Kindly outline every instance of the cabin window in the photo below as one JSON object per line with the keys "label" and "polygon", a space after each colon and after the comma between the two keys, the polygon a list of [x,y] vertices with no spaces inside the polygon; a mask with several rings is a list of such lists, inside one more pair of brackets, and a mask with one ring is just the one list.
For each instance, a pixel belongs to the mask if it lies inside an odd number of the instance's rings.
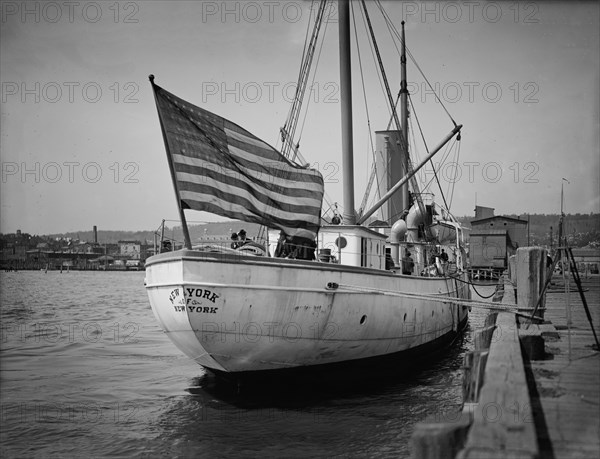
{"label": "cabin window", "polygon": [[367,264],[367,239],[365,238],[361,238],[361,266],[366,268]]}
{"label": "cabin window", "polygon": [[339,237],[335,239],[335,245],[341,249],[345,248],[347,245],[347,240],[342,236]]}

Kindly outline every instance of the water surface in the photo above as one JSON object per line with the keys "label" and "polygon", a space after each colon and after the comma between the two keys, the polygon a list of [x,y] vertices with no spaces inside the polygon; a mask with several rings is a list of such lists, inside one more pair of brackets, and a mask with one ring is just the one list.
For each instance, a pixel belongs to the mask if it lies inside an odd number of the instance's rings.
{"label": "water surface", "polygon": [[[431,416],[451,419],[461,406],[461,367],[463,353],[471,347],[469,332],[461,343],[439,358],[420,367],[403,370],[392,378],[366,375],[346,381],[306,381],[238,393],[229,386],[221,384],[177,349],[160,329],[153,315],[145,292],[143,272],[89,272],[24,271],[0,273],[0,295],[2,332],[0,357],[1,399],[1,457],[99,457],[114,456],[141,457],[254,457],[258,456],[291,457],[410,457],[409,443],[415,424]],[[482,320],[476,310],[471,317],[472,324]]]}

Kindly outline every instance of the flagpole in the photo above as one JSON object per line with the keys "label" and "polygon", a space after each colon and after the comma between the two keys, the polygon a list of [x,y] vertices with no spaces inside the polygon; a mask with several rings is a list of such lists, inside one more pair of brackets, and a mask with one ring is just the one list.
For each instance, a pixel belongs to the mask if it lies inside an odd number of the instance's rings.
{"label": "flagpole", "polygon": [[174,166],[168,142],[156,93],[156,86],[154,83],[154,75],[150,74],[149,77],[152,87],[160,123],[164,143],[167,155],[169,167],[176,195],[177,205],[182,226],[185,248],[192,250],[191,240],[183,208],[176,178]]}

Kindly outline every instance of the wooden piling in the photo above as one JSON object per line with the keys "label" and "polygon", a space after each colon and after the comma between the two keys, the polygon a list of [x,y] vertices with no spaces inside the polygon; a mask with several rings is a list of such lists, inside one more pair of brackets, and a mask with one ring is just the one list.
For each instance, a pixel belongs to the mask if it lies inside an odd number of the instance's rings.
{"label": "wooden piling", "polygon": [[512,284],[512,285],[516,285],[517,281],[517,272],[516,255],[513,255],[508,257],[508,278]]}
{"label": "wooden piling", "polygon": [[462,389],[463,399],[463,404],[476,403],[479,397],[480,391],[484,381],[484,374],[488,356],[488,351],[486,350],[467,352],[464,357],[463,364],[463,385]]}
{"label": "wooden piling", "polygon": [[496,323],[497,313],[491,313],[486,316],[484,328],[475,330],[474,335],[474,347],[476,351],[489,349],[490,345],[494,332],[496,329]]}
{"label": "wooden piling", "polygon": [[461,413],[454,422],[428,422],[417,424],[411,439],[411,454],[413,458],[426,459],[453,459],[464,445],[464,441],[471,422],[468,413]]}
{"label": "wooden piling", "polygon": [[485,320],[484,328],[475,330],[474,335],[474,350],[466,353],[463,360],[463,401],[465,404],[476,403],[479,397],[479,394],[484,381],[484,373],[488,356],[488,352],[493,334],[496,329],[495,321],[498,313],[489,313]]}
{"label": "wooden piling", "polygon": [[538,324],[531,324],[527,323],[525,326],[518,329],[519,338],[521,345],[522,351],[529,361],[534,360],[541,360],[545,358],[545,342],[542,334],[542,330]]}
{"label": "wooden piling", "polygon": [[[525,247],[517,249],[516,261],[517,293],[517,304],[519,311],[525,314],[531,314],[535,309],[546,281],[546,265],[547,253],[546,249],[539,247]],[[545,298],[542,298],[536,315],[543,318],[545,306]]]}

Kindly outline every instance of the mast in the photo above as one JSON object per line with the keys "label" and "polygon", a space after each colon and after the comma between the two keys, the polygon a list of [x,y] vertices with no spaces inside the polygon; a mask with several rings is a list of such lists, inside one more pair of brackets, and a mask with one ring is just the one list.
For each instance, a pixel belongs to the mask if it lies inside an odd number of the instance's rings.
{"label": "mast", "polygon": [[[404,37],[404,22],[402,29],[402,39],[401,68],[402,72],[401,101],[401,110],[402,124],[398,116],[393,98],[385,72],[370,19],[368,13],[365,0],[361,0],[366,20],[380,67],[381,74],[392,113],[392,118],[403,141],[398,142],[399,148],[391,157],[390,166],[392,166],[392,174],[395,175],[398,167],[401,174],[411,174],[410,183],[417,203],[421,213],[425,216],[426,210],[421,197],[418,184],[416,179],[412,173],[412,164],[410,160],[408,149],[408,134],[404,129],[408,129],[408,95],[406,75],[406,49]],[[397,189],[395,197],[396,205],[401,208],[395,211],[408,210],[409,204],[409,197],[408,184],[403,184],[403,186]],[[399,219],[401,215],[395,215],[391,220],[392,223]]]}
{"label": "mast", "polygon": [[[401,39],[402,43],[401,64],[401,87],[400,92],[401,114],[401,129],[402,133],[401,140],[403,144],[401,147],[401,156],[402,172],[405,174],[409,172],[408,134],[408,97],[406,63],[405,25],[405,21],[401,21],[402,31]],[[402,209],[409,209],[409,197],[408,182],[400,188]]]}
{"label": "mast", "polygon": [[339,44],[340,78],[341,111],[342,133],[342,160],[343,182],[343,200],[344,206],[343,219],[345,224],[352,225],[356,223],[354,196],[353,151],[352,108],[351,65],[350,34],[350,25],[349,0],[338,0],[339,22]]}

